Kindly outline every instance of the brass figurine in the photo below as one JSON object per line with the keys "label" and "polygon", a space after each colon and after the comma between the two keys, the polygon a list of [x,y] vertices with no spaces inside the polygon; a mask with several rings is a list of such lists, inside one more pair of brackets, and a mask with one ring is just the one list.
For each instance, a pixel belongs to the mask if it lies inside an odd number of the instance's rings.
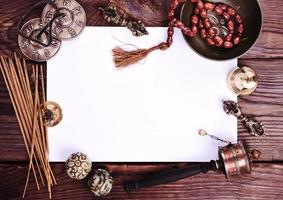
{"label": "brass figurine", "polygon": [[265,134],[265,130],[263,124],[253,119],[251,119],[246,116],[241,112],[240,108],[236,102],[232,101],[223,101],[223,108],[226,114],[235,116],[236,117],[243,123],[248,130],[251,135],[256,136],[261,136]]}
{"label": "brass figurine", "polygon": [[109,23],[113,22],[115,24],[127,27],[132,33],[135,36],[141,36],[149,34],[141,20],[136,20],[131,17],[122,9],[117,6],[114,2],[115,1],[110,1],[110,3],[105,7],[99,7],[99,9],[101,12],[104,19]]}
{"label": "brass figurine", "polygon": [[246,96],[252,94],[256,89],[258,85],[258,79],[255,71],[249,67],[245,66],[241,67],[238,67],[231,72],[229,74],[227,80],[228,86],[232,92],[236,94],[237,95],[242,95]]}

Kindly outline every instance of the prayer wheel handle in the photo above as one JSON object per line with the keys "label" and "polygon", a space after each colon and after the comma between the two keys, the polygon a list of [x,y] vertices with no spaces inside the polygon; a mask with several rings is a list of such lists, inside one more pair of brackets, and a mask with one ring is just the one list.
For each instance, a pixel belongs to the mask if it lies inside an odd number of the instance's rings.
{"label": "prayer wheel handle", "polygon": [[141,188],[145,188],[176,181],[189,177],[202,173],[206,173],[211,170],[215,171],[218,170],[220,165],[219,161],[209,161],[211,162],[202,163],[187,167],[180,169],[175,169],[165,172],[154,175],[149,177],[142,180],[138,180],[130,182],[128,182],[124,184],[125,190],[129,193],[133,191],[139,190]]}

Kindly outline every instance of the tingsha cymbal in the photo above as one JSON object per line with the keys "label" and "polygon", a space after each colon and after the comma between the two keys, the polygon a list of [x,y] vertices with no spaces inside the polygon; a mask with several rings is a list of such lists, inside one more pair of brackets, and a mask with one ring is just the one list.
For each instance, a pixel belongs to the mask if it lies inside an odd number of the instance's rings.
{"label": "tingsha cymbal", "polygon": [[43,119],[44,119],[47,126],[50,127],[56,126],[56,125],[60,123],[63,117],[63,115],[61,107],[56,102],[48,101],[43,104],[42,104],[41,108]]}
{"label": "tingsha cymbal", "polygon": [[[86,25],[86,14],[84,9],[83,8],[77,1],[73,0],[56,0],[55,3],[57,7],[58,11],[58,14],[64,14],[55,19],[52,28],[52,36],[57,38],[60,39],[68,39],[73,38],[80,34]],[[56,11],[56,8],[50,4],[47,4],[44,9],[42,15],[42,19],[45,24],[46,24],[52,20]]]}
{"label": "tingsha cymbal", "polygon": [[[28,58],[34,61],[41,62],[45,61],[52,57],[57,53],[60,48],[61,44],[61,41],[57,39],[53,38],[50,45],[46,46],[44,46],[37,42],[35,41],[38,41],[44,44],[48,44],[49,40],[48,34],[47,31],[43,31],[39,38],[38,36],[44,27],[44,24],[42,24],[41,18],[35,18],[28,21],[21,27],[20,31],[24,36],[25,34],[26,38],[24,37],[20,34],[18,36],[18,41],[19,47],[22,53]],[[33,40],[28,39],[28,38],[32,38]]]}

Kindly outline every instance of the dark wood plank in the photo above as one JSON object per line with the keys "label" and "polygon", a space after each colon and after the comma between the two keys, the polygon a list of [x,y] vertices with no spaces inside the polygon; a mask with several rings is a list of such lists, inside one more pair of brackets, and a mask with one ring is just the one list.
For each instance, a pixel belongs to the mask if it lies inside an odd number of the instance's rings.
{"label": "dark wood plank", "polygon": [[[283,39],[282,35],[283,31],[281,27],[283,26],[283,18],[279,16],[283,13],[283,1],[279,0],[260,0],[261,5],[263,12],[264,20],[263,31],[257,43],[244,57],[247,58],[283,58]],[[20,18],[20,16],[31,6],[38,0],[23,1],[25,0],[16,0],[12,1],[8,0],[1,0],[0,5],[1,8],[6,8],[0,10],[0,54],[11,55],[12,50],[19,52],[17,45],[17,37],[16,24]],[[136,1],[124,0],[116,2],[127,11],[133,14],[133,16],[143,20],[147,26],[167,26],[167,12],[170,0],[142,0]],[[99,25],[97,26],[107,25],[101,17],[98,11],[98,6],[105,4],[108,0],[80,0],[79,2],[83,5],[87,13],[87,25],[92,26]],[[40,16],[40,12],[42,8],[38,8],[34,13],[33,11],[34,16]]]}
{"label": "dark wood plank", "polygon": [[239,103],[242,108],[243,112],[256,119],[263,122],[265,126],[266,131],[266,135],[262,137],[257,137],[249,136],[246,130],[241,123],[238,127],[238,132],[239,138],[247,142],[250,146],[250,147],[258,149],[262,151],[262,155],[261,160],[270,161],[279,160],[283,160],[283,134],[282,136],[283,128],[283,66],[283,59],[272,60],[244,59],[239,59],[239,65],[247,65],[253,67],[256,71],[258,75],[259,81],[259,85],[256,91],[252,95],[245,97],[241,97],[238,99]]}
{"label": "dark wood plank", "polygon": [[[147,200],[152,199],[173,199],[171,200],[180,199],[195,200],[199,199],[203,200],[222,199],[228,200],[243,199],[255,200],[278,199],[282,199],[283,193],[283,184],[282,180],[283,174],[283,164],[255,164],[251,174],[226,180],[225,176],[219,172],[211,172],[207,174],[185,179],[177,182],[145,189],[129,194],[125,193],[122,183],[126,180],[131,180],[145,176],[165,168],[163,165],[148,165],[144,166],[134,165],[111,165],[110,168],[115,182],[114,187],[110,195],[102,199],[122,199],[126,200],[143,199]],[[91,199],[95,199],[87,187],[85,181],[77,182],[68,178],[64,170],[64,164],[56,164],[52,165],[59,184],[53,188],[53,199],[57,200],[81,199],[86,200]],[[0,200],[20,200],[24,184],[26,169],[25,165],[8,165],[2,164],[0,167]],[[39,192],[35,189],[33,179],[32,179],[26,199],[48,199],[46,189]]]}

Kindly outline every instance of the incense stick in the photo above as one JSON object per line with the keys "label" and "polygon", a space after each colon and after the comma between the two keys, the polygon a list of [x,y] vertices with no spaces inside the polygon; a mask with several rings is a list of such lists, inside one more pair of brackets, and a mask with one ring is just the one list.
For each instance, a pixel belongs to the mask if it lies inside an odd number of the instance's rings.
{"label": "incense stick", "polygon": [[[14,55],[14,59],[5,58],[1,56],[0,63],[0,70],[2,74],[16,115],[29,159],[28,172],[23,194],[23,199],[25,196],[30,178],[30,174],[32,170],[38,191],[40,187],[37,176],[39,174],[43,187],[46,181],[49,194],[49,198],[51,198],[51,189],[54,184],[57,184],[49,162],[48,136],[47,131],[47,127],[43,119],[41,111],[41,106],[45,101],[45,87],[43,73],[43,65],[32,65],[31,69],[33,72],[33,80],[30,82],[28,66],[25,60],[20,60],[15,53]],[[41,93],[39,91],[40,86],[41,88]],[[31,84],[35,84],[33,88]],[[40,99],[40,93],[42,96]]]}

